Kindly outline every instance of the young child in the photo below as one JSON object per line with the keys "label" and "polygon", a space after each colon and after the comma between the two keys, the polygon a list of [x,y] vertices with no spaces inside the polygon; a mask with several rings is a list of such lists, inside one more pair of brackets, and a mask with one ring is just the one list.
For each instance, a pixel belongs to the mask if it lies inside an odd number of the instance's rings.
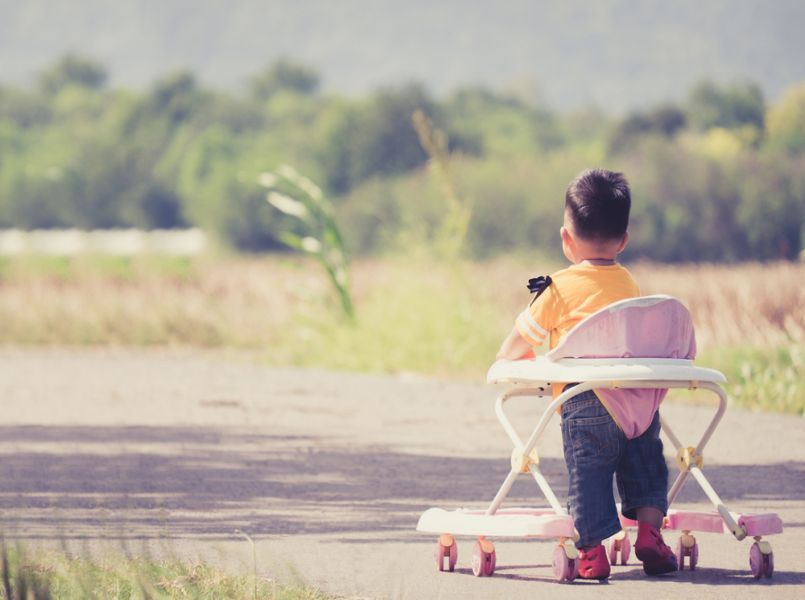
{"label": "young child", "polygon": [[[602,541],[621,530],[613,493],[613,474],[616,478],[624,516],[638,521],[638,536],[633,548],[646,573],[653,575],[677,571],[675,554],[663,541],[660,531],[667,508],[667,469],[659,436],[659,413],[655,412],[646,429],[626,435],[594,391],[588,391],[572,398],[561,406],[563,446],[569,474],[568,506],[579,534],[579,577],[587,579],[607,579],[611,569]],[[639,288],[628,271],[615,261],[628,242],[627,230],[631,200],[628,185],[622,174],[600,169],[583,171],[570,183],[565,196],[564,224],[560,231],[564,255],[573,265],[551,275],[551,282],[520,315],[497,355],[498,359],[516,360],[527,356],[548,338],[551,349],[581,320],[611,303],[640,295]],[[555,386],[554,395],[562,392]]]}

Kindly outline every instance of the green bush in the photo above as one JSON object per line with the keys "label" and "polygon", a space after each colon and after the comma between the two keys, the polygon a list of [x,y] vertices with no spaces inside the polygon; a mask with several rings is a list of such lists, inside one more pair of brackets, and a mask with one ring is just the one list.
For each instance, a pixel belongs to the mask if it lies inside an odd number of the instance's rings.
{"label": "green bush", "polygon": [[385,253],[431,240],[450,218],[443,190],[425,172],[431,162],[411,124],[412,113],[421,109],[447,136],[455,193],[472,213],[464,249],[477,258],[509,252],[554,251],[565,185],[581,170],[594,165],[623,170],[633,185],[634,211],[630,256],[666,261],[794,259],[801,252],[805,190],[802,86],[795,87],[769,108],[754,84],[717,85],[708,81],[696,87],[684,107],[662,106],[616,119],[593,111],[563,115],[531,101],[477,87],[459,90],[441,100],[415,84],[389,87],[355,99],[320,93],[315,71],[285,59],[260,71],[243,94],[206,89],[189,71],[163,77],[143,92],[108,89],[104,67],[83,57],[67,56],[47,69],[31,89],[0,86],[0,226],[28,228],[79,227],[203,227],[235,250],[259,251],[279,248],[278,234],[288,223],[270,218],[254,182],[260,173],[286,163],[322,183],[354,253]]}

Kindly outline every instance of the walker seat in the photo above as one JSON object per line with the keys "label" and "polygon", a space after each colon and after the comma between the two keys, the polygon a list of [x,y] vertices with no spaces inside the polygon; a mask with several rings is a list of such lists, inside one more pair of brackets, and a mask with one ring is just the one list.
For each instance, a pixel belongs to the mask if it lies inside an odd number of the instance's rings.
{"label": "walker seat", "polygon": [[[421,514],[416,530],[439,535],[434,554],[437,569],[454,571],[458,555],[455,535],[476,536],[471,563],[474,576],[492,576],[496,563],[496,549],[488,537],[557,539],[558,543],[553,552],[553,572],[557,581],[572,582],[578,574],[577,534],[571,517],[559,502],[541,470],[536,447],[546,427],[562,403],[579,394],[592,389],[602,398],[614,400],[613,390],[629,390],[623,414],[638,423],[653,412],[669,388],[704,389],[718,396],[718,408],[696,446],[683,446],[666,421],[661,418],[662,431],[677,451],[676,463],[680,471],[668,492],[669,511],[662,528],[682,532],[676,547],[678,566],[683,570],[686,557],[689,570],[697,569],[698,544],[691,532],[729,533],[739,541],[751,536],[754,540],[749,551],[750,570],[755,578],[771,577],[774,569],[772,546],[762,536],[782,533],[782,522],[777,514],[743,514],[730,512],[702,473],[704,449],[726,410],[727,398],[721,384],[727,381],[721,372],[693,365],[696,349],[691,316],[682,303],[670,296],[656,295],[619,301],[582,320],[552,351],[535,359],[495,362],[488,371],[486,382],[508,386],[495,402],[495,413],[513,445],[510,471],[487,509],[448,511],[434,507]],[[550,401],[527,441],[522,441],[504,411],[505,402],[514,397],[551,397],[552,384],[575,384]],[[516,479],[529,472],[547,500],[551,508],[500,508]],[[694,478],[716,510],[709,512],[670,509],[689,476]],[[621,516],[622,530],[607,542],[611,565],[628,563],[631,545],[628,530],[638,524]]]}

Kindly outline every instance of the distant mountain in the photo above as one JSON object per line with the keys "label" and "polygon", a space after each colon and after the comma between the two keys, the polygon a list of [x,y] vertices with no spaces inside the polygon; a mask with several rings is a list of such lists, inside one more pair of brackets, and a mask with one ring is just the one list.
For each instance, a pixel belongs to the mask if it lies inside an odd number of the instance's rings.
{"label": "distant mountain", "polygon": [[310,65],[322,73],[325,89],[356,95],[379,86],[417,79],[439,94],[470,83],[517,91],[542,98],[559,110],[594,105],[611,112],[685,97],[692,84],[706,77],[721,81],[754,80],[772,100],[787,86],[805,79],[805,1],[801,0],[187,0],[0,0],[0,82],[30,82],[34,74],[70,49],[107,64],[114,83],[140,87],[165,72],[189,67],[209,84],[236,88],[267,64],[285,55]]}

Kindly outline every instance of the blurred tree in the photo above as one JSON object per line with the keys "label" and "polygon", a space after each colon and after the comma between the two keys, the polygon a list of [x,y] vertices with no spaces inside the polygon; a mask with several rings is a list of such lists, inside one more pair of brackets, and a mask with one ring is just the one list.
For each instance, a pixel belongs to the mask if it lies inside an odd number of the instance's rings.
{"label": "blurred tree", "polygon": [[686,118],[684,112],[675,106],[665,105],[646,113],[634,113],[630,115],[619,124],[610,138],[609,148],[611,153],[616,154],[626,151],[639,137],[651,134],[656,134],[666,137],[671,137],[686,125]]}
{"label": "blurred tree", "polygon": [[634,203],[630,225],[630,244],[625,254],[627,258],[643,257],[652,260],[675,262],[690,262],[709,261],[720,262],[737,260],[747,254],[746,245],[735,219],[735,212],[740,200],[739,184],[728,165],[689,152],[673,141],[655,137],[643,139],[617,168],[629,175],[633,197],[642,199]]}
{"label": "blurred tree", "polygon": [[704,130],[714,127],[737,128],[749,125],[762,132],[764,123],[765,105],[761,89],[755,83],[740,83],[721,87],[710,81],[704,81],[695,86],[691,93],[687,108],[687,112],[690,122],[694,127]]}
{"label": "blurred tree", "polygon": [[437,106],[421,86],[412,84],[401,88],[386,89],[375,93],[365,106],[351,107],[343,113],[339,123],[332,129],[322,152],[327,187],[337,194],[346,193],[353,185],[372,177],[400,173],[422,164],[427,160],[427,155],[420,145],[417,134],[411,123],[412,114],[419,109],[432,116],[437,112]]}
{"label": "blurred tree", "polygon": [[786,91],[780,101],[769,109],[766,120],[769,145],[794,153],[799,153],[805,151],[805,84],[801,84]]}
{"label": "blurred tree", "polygon": [[803,247],[803,228],[805,224],[805,189],[802,185],[801,171],[803,162],[787,160],[782,162],[776,157],[749,157],[739,165],[744,176],[741,185],[741,200],[736,216],[747,241],[749,252],[744,258],[796,260]]}
{"label": "blurred tree", "polygon": [[150,177],[144,177],[134,164],[129,163],[125,148],[110,143],[90,142],[82,145],[76,149],[74,157],[65,173],[64,182],[64,194],[72,212],[71,217],[75,226],[85,229],[130,227],[134,225],[134,215],[139,196],[148,184]]}
{"label": "blurred tree", "polygon": [[674,262],[727,262],[753,260],[795,259],[802,246],[802,233],[805,222],[805,192],[801,159],[745,153],[728,160],[709,158],[697,152],[689,152],[682,145],[658,139],[646,139],[618,168],[629,174],[634,198],[641,198],[641,202],[634,204],[630,227],[631,241],[626,253],[627,258],[644,257],[652,260]]}
{"label": "blurred tree", "polygon": [[504,94],[499,94],[479,86],[460,89],[449,98],[443,107],[444,117],[451,132],[451,150],[473,155],[488,154],[516,156],[553,149],[561,144],[563,140],[553,115],[545,109],[525,103],[522,99]]}
{"label": "blurred tree", "polygon": [[[184,200],[182,217],[218,236],[220,240],[238,250],[261,251],[282,247],[274,232],[276,224],[265,207],[265,197],[253,184],[254,178],[243,167],[248,157],[256,153],[255,147],[233,135],[223,126],[216,124],[205,129],[196,136],[179,155],[176,188],[178,195]],[[262,158],[257,162],[264,165]]]}
{"label": "blurred tree", "polygon": [[[338,194],[336,216],[357,252],[384,252],[434,237],[445,217],[438,187],[420,168],[427,160],[410,119],[418,108],[448,133],[452,177],[474,206],[465,246],[474,257],[535,248],[551,252],[562,214],[556,210],[568,181],[585,166],[610,163],[628,174],[634,195],[631,255],[658,260],[751,260],[793,258],[801,247],[805,205],[805,85],[790,90],[767,112],[765,144],[784,152],[758,152],[758,109],[763,100],[753,88],[704,86],[694,94],[699,115],[696,130],[683,131],[694,115],[669,106],[630,115],[613,130],[613,121],[601,113],[556,114],[512,97],[480,88],[463,89],[441,102],[416,85],[385,89],[359,99],[315,94],[314,75],[275,65],[265,97],[204,89],[187,71],[161,79],[145,92],[103,89],[104,77],[76,59],[61,62],[33,90],[0,85],[0,225],[7,227],[150,227],[202,226],[236,249],[262,250],[279,248],[278,234],[295,226],[268,210],[253,183],[258,174],[290,162]],[[607,157],[607,144],[618,152]]]}
{"label": "blurred tree", "polygon": [[311,68],[286,58],[276,62],[252,79],[250,87],[253,96],[261,101],[265,101],[281,90],[291,90],[304,95],[314,94],[318,89],[320,82],[320,76]]}
{"label": "blurred tree", "polygon": [[54,65],[46,70],[40,75],[39,82],[40,87],[46,94],[51,95],[55,94],[68,85],[73,85],[96,90],[101,89],[106,83],[108,75],[106,69],[101,65],[93,60],[72,54],[67,54]]}
{"label": "blurred tree", "polygon": [[143,192],[139,195],[132,224],[137,227],[148,229],[168,229],[185,227],[189,224],[184,217],[181,197],[172,189],[168,186],[159,182],[151,182]]}
{"label": "blurred tree", "polygon": [[27,229],[41,229],[70,227],[74,225],[73,217],[70,213],[69,206],[64,200],[61,183],[53,179],[17,172],[9,179],[7,193],[0,196],[0,205],[2,209],[0,216],[0,222],[5,226]]}
{"label": "blurred tree", "polygon": [[207,121],[224,127],[236,135],[248,135],[256,131],[262,130],[266,124],[266,120],[260,106],[250,99],[233,97],[227,94],[218,93],[208,96],[205,111]]}
{"label": "blurred tree", "polygon": [[564,114],[561,118],[557,118],[562,143],[570,145],[579,144],[594,144],[605,143],[611,138],[614,125],[610,117],[597,108],[588,108],[580,111]]}
{"label": "blurred tree", "polygon": [[3,86],[0,86],[0,122],[7,122],[22,128],[45,123],[50,119],[51,111],[45,98],[40,95],[27,92]]}
{"label": "blurred tree", "polygon": [[357,128],[358,115],[356,110],[342,102],[337,105],[329,107],[324,116],[317,160],[321,167],[323,174],[323,181],[326,188],[335,194],[344,194],[357,185],[357,181],[353,181],[352,165],[354,153],[352,135]]}
{"label": "blurred tree", "polygon": [[265,204],[265,193],[253,190],[247,191],[244,186],[238,186],[236,182],[229,182],[227,186],[228,190],[224,203],[219,205],[215,229],[226,243],[241,251],[254,252],[265,251],[271,249],[277,250],[284,246],[277,239],[275,230],[283,226],[273,219]]}
{"label": "blurred tree", "polygon": [[170,124],[175,125],[187,120],[204,104],[204,95],[198,87],[195,77],[192,73],[184,71],[176,73],[159,80],[154,86],[149,96],[150,108],[154,115],[168,120]]}

